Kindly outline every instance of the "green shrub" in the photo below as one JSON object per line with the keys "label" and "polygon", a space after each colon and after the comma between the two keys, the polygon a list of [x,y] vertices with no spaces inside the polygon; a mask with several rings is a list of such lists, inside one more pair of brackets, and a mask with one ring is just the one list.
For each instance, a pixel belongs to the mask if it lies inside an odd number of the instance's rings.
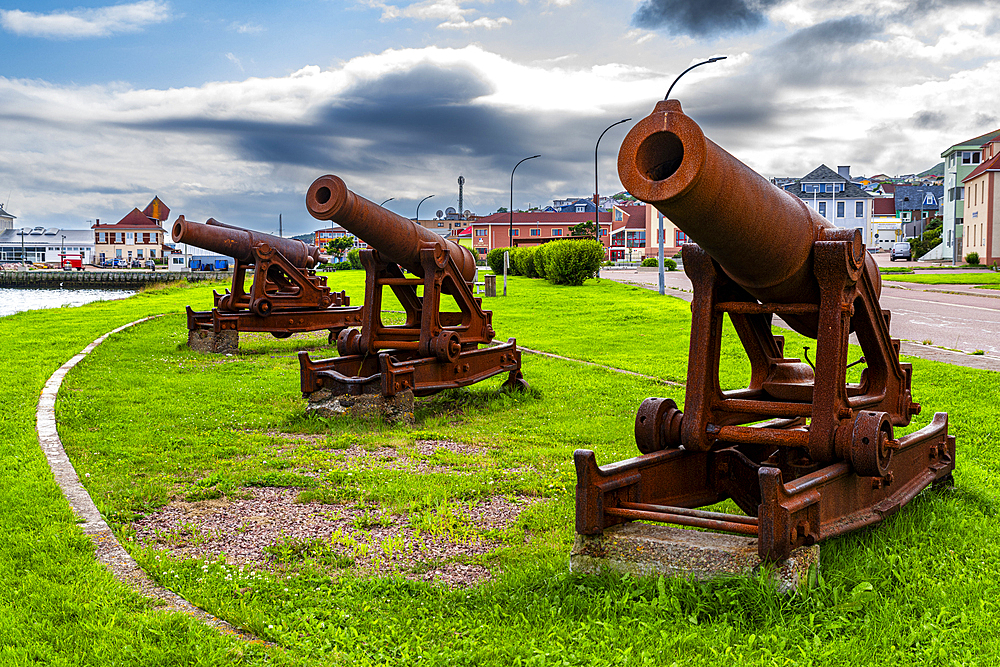
{"label": "green shrub", "polygon": [[667,258],[669,259],[665,259],[664,264],[666,270],[671,271],[676,271],[677,267],[677,262],[672,259]]}
{"label": "green shrub", "polygon": [[545,255],[544,269],[546,278],[552,283],[578,286],[583,284],[584,280],[595,275],[599,268],[604,256],[604,249],[602,244],[595,240],[587,240],[576,241],[564,240],[549,243]]}
{"label": "green shrub", "polygon": [[535,247],[517,248],[518,271],[520,275],[531,278],[537,278],[538,275],[535,269]]}
{"label": "green shrub", "polygon": [[352,269],[362,269],[362,264],[360,258],[360,250],[357,248],[352,248],[347,254],[347,260],[350,264]]}
{"label": "green shrub", "polygon": [[977,252],[970,252],[965,256],[965,260],[967,264],[972,265],[979,265],[980,261],[980,258]]}
{"label": "green shrub", "polygon": [[510,251],[512,249],[505,247],[500,248],[494,248],[487,253],[486,260],[487,264],[496,275],[503,275],[503,258],[504,252]]}
{"label": "green shrub", "polygon": [[643,267],[658,267],[659,263],[657,258],[650,257],[642,260],[641,265]]}
{"label": "green shrub", "polygon": [[350,261],[340,261],[342,262],[337,262],[332,266],[336,270],[351,270],[355,268]]}
{"label": "green shrub", "polygon": [[548,251],[548,244],[542,244],[534,248],[534,268],[535,272],[539,278],[547,278],[547,274],[545,268]]}

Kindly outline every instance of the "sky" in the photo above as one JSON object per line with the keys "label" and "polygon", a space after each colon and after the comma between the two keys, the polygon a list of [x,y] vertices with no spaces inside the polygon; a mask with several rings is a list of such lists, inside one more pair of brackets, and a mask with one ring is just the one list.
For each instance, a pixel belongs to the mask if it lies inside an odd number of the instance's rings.
{"label": "sky", "polygon": [[358,194],[412,219],[422,198],[421,219],[458,204],[458,176],[465,177],[463,208],[484,216],[510,204],[512,167],[525,156],[542,155],[519,166],[514,177],[513,207],[544,206],[556,198],[593,195],[595,143],[605,128],[623,118],[633,119],[606,132],[598,148],[600,193],[618,193],[617,148],[633,123],[649,114],[680,72],[707,57],[728,57],[685,74],[672,93],[712,140],[766,177],[804,175],[820,164],[850,166],[853,175],[915,173],[935,165],[948,146],[1000,127],[1000,0],[511,0],[287,0],[283,2],[154,0],[109,4],[105,2],[0,0],[0,204],[24,226],[89,227],[93,221],[114,222],[158,196],[177,214],[198,222],[209,218],[276,234],[280,215],[285,236],[326,227],[306,212],[303,199],[311,182],[325,173],[337,174]]}

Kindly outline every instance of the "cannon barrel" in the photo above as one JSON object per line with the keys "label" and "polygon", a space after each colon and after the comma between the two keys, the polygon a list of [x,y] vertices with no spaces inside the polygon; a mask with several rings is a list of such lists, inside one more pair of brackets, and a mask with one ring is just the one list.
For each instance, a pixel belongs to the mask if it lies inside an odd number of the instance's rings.
{"label": "cannon barrel", "polygon": [[465,281],[473,281],[476,271],[475,259],[468,249],[450,241],[410,220],[385,209],[349,190],[342,179],[334,175],[324,175],[312,183],[306,197],[306,206],[312,216],[320,220],[334,221],[374,248],[385,259],[400,265],[416,275],[423,277],[423,270],[419,253],[422,243],[434,244],[444,253],[449,252]]}
{"label": "cannon barrel", "polygon": [[[703,135],[701,128],[682,111],[679,101],[672,99],[659,102],[652,113],[633,127],[623,142],[618,159],[619,176],[624,187],[638,199],[650,203],[710,255],[733,280],[759,301],[780,303],[819,302],[819,285],[813,273],[813,242],[820,240],[852,240],[854,255],[860,259],[863,243],[859,230],[837,228],[795,196],[779,189]],[[785,316],[787,323],[800,333],[816,338],[816,317]],[[865,269],[879,293],[880,279],[874,259],[864,252]]]}
{"label": "cannon barrel", "polygon": [[252,250],[255,245],[262,242],[266,243],[296,267],[308,269],[327,259],[319,248],[296,239],[287,239],[222,223],[211,217],[205,224],[187,220],[181,215],[172,225],[172,237],[175,243],[184,243],[232,257],[246,264],[253,264],[255,260]]}

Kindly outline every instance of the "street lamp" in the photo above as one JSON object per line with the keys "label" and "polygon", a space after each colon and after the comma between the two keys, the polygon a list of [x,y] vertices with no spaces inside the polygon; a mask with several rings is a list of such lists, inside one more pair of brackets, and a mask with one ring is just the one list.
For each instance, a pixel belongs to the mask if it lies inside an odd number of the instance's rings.
{"label": "street lamp", "polygon": [[595,209],[595,224],[596,228],[595,235],[596,240],[600,243],[601,241],[599,217],[599,191],[598,168],[598,150],[599,144],[605,133],[612,128],[623,123],[629,122],[632,118],[626,118],[611,125],[604,130],[599,137],[595,146],[595,193],[594,197]]}
{"label": "street lamp", "polygon": [[388,202],[394,200],[394,197],[390,197],[382,202],[380,205],[380,207],[387,203]]}
{"label": "street lamp", "polygon": [[[659,267],[658,271],[659,285],[659,294],[665,295],[664,252],[664,232],[663,228],[662,215],[659,216],[658,241],[658,249]],[[677,83],[686,73],[699,66],[716,62],[726,59],[728,56],[717,56],[697,63],[687,68],[676,77],[668,89],[667,93],[663,99],[667,101],[673,88]]]}
{"label": "street lamp", "polygon": [[415,220],[419,225],[419,209],[421,204],[428,199],[436,195],[431,194],[419,201],[416,210],[416,215]]}
{"label": "street lamp", "polygon": [[665,100],[669,99],[670,93],[680,78],[684,76],[688,72],[697,67],[702,65],[716,62],[727,58],[727,56],[721,56],[719,57],[714,57],[691,66],[678,75],[670,86],[664,99]]}
{"label": "street lamp", "polygon": [[510,184],[510,197],[509,220],[509,247],[513,248],[513,181],[514,173],[520,164],[528,160],[540,157],[540,154],[528,157],[527,157],[519,161],[512,170]]}
{"label": "street lamp", "polygon": [[65,257],[65,240],[66,236],[62,234],[61,239],[61,244],[60,265],[60,269],[64,269]]}

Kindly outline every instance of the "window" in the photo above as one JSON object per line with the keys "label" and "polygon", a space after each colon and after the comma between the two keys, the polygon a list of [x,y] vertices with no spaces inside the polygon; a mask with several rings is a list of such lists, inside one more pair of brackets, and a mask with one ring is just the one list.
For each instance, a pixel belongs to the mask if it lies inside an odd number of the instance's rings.
{"label": "window", "polygon": [[488,229],[476,229],[474,234],[478,237],[483,237],[487,236]]}
{"label": "window", "polygon": [[615,211],[615,221],[622,221],[623,218],[621,210],[616,208]]}
{"label": "window", "polygon": [[965,187],[957,187],[956,190],[956,199],[960,201],[963,201],[965,197]]}
{"label": "window", "polygon": [[837,218],[845,218],[845,202],[841,201],[836,202],[837,208]]}
{"label": "window", "polygon": [[685,243],[690,243],[689,239],[685,233],[679,229],[675,230],[675,245],[679,246]]}
{"label": "window", "polygon": [[607,229],[602,229],[600,234],[603,238],[603,236],[607,236],[609,232]]}
{"label": "window", "polygon": [[540,229],[531,229],[530,231],[530,235],[533,236],[540,236]]}
{"label": "window", "polygon": [[514,230],[513,228],[513,236],[519,236],[519,229],[515,228]]}
{"label": "window", "polygon": [[552,236],[562,236],[563,234],[563,229],[561,228],[553,228],[552,231]]}
{"label": "window", "polygon": [[825,217],[827,212],[827,202],[821,200],[818,204],[818,211],[820,215]]}
{"label": "window", "polygon": [[855,217],[858,218],[864,218],[864,202],[859,200],[856,204]]}
{"label": "window", "polygon": [[575,212],[580,213],[585,212],[586,210],[586,206],[584,205],[576,205],[575,208]]}
{"label": "window", "polygon": [[809,183],[807,184],[803,184],[803,191],[809,193],[819,192],[819,185],[814,183]]}
{"label": "window", "polygon": [[971,164],[979,164],[981,156],[981,151],[962,151],[962,164],[966,165]]}
{"label": "window", "polygon": [[438,221],[437,226],[437,227],[441,228],[445,226],[445,224],[443,221]]}
{"label": "window", "polygon": [[143,250],[144,249],[141,248],[137,249],[137,257],[138,259],[142,259],[143,257]]}
{"label": "window", "polygon": [[156,256],[156,250],[150,249],[149,253],[151,258],[155,258]]}
{"label": "window", "polygon": [[158,233],[153,233],[152,236],[152,243],[156,244],[157,242],[158,244]]}
{"label": "window", "polygon": [[126,232],[125,235],[126,239],[125,243],[130,245],[134,244],[134,236],[135,236],[133,232]]}
{"label": "window", "polygon": [[116,251],[116,257],[120,259],[122,256],[122,250],[121,248],[117,248]]}

